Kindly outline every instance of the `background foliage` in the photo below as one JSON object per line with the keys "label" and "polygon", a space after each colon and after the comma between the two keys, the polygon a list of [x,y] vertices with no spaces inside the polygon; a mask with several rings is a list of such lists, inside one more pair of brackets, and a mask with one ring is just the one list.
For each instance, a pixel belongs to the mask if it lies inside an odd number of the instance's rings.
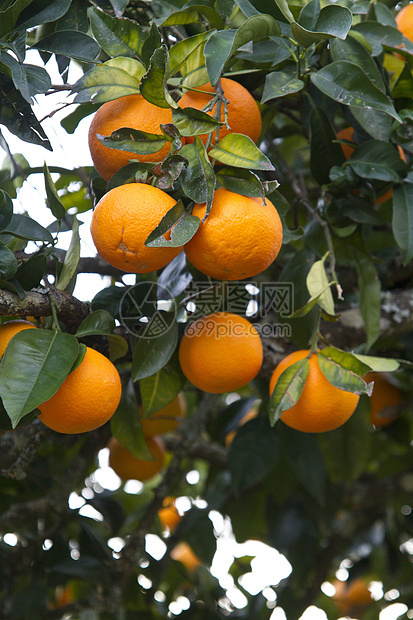
{"label": "background foliage", "polygon": [[[248,600],[246,607],[235,610],[217,579],[209,571],[218,537],[208,513],[213,510],[230,519],[237,542],[256,538],[283,552],[293,567],[290,576],[275,586],[276,602],[291,620],[299,617],[309,605],[318,605],[333,619],[341,614],[319,587],[345,565],[351,578],[360,575],[383,584],[383,591],[394,593],[362,609],[364,619],[374,618],[395,597],[412,617],[412,430],[411,399],[413,350],[411,312],[412,257],[413,45],[396,27],[394,2],[288,2],[284,0],[95,1],[65,0],[6,0],[0,3],[0,123],[24,141],[51,149],[49,139],[32,109],[34,96],[66,89],[71,106],[61,126],[69,133],[102,103],[139,91],[152,104],[173,109],[173,126],[164,126],[157,139],[138,133],[112,136],[106,144],[138,153],[170,142],[172,149],[160,168],[131,162],[106,184],[91,167],[72,170],[43,166],[46,204],[56,221],[48,227],[14,210],[13,200],[26,179],[36,172],[22,154],[12,154],[1,135],[7,157],[0,174],[0,314],[5,318],[30,315],[49,332],[40,348],[44,363],[57,356],[56,381],[62,383],[79,352],[78,342],[94,345],[116,362],[124,382],[122,402],[110,425],[83,436],[62,436],[47,430],[36,420],[35,409],[52,388],[23,348],[0,366],[1,428],[19,427],[0,438],[0,532],[0,615],[5,618],[163,618],[175,599],[184,595],[188,602],[181,618],[270,618],[273,606],[261,592],[252,596],[239,579],[250,571],[250,557],[235,560],[229,572]],[[209,280],[186,263],[182,253],[160,273],[137,277],[137,283],[153,282],[172,291],[178,311],[167,334],[152,342],[130,333],[123,326],[134,306],[121,274],[97,258],[89,270],[111,275],[112,282],[85,305],[72,296],[77,274],[87,267],[80,255],[79,222],[73,212],[86,213],[108,188],[134,180],[150,180],[182,201],[168,225],[178,222],[179,246],[195,232],[188,214],[193,201],[210,203],[217,185],[251,196],[269,196],[284,221],[284,245],[276,262],[253,283],[293,283],[293,314],[265,317],[290,329],[265,340],[265,360],[258,378],[234,399],[203,394],[186,384],[175,355],[191,298],[200,314],[228,307],[230,287]],[[268,381],[275,364],[290,351],[308,346],[319,335],[329,347],[325,365],[331,381],[363,393],[356,413],[343,427],[321,436],[306,435],[268,421],[280,414],[278,401],[269,406]],[[125,438],[136,455],[145,450],[137,414],[138,398],[147,416],[172,400],[182,390],[186,395],[189,415],[177,432],[165,438],[172,457],[165,471],[135,494],[101,488],[93,477],[99,452],[112,434]],[[250,90],[259,103],[264,123],[259,148],[240,135],[228,136],[207,153],[199,140],[181,147],[185,137],[214,132],[217,124],[203,113],[193,115],[176,104],[186,85],[218,84],[221,75],[234,77]],[[360,378],[367,369],[391,371],[404,399],[395,422],[377,430],[369,422],[368,388]],[[162,531],[157,513],[165,496],[189,497],[191,506],[172,536]],[[203,563],[193,574],[168,554],[178,541],[187,541]],[[168,549],[159,561],[145,551],[146,533],[162,536]],[[83,493],[85,503],[100,513],[101,521],[86,517],[67,503],[72,493]],[[355,129],[353,154],[346,160],[336,133],[349,125]],[[228,449],[224,439],[255,401],[260,415],[240,428]],[[263,301],[251,287],[238,313],[256,302],[251,320],[262,321]],[[59,232],[72,229],[72,242],[66,254],[56,248]],[[67,83],[70,62],[84,69],[76,84]],[[45,67],[26,62],[27,49],[38,49]],[[62,81],[51,83],[47,63],[56,61]],[[126,544],[116,553],[107,542],[117,537]],[[190,486],[185,474],[199,470],[199,483]],[[61,321],[62,333],[52,331],[53,313]],[[31,334],[20,337],[26,347]],[[70,591],[66,600],[56,594]]]}

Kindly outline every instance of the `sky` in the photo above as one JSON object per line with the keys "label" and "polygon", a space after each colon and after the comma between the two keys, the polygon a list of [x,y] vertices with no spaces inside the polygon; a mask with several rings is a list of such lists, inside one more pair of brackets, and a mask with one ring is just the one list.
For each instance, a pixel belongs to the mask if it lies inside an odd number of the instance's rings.
{"label": "sky", "polygon": [[[241,545],[236,543],[229,524],[218,512],[211,515],[217,537],[217,551],[211,570],[227,591],[227,595],[233,605],[240,608],[245,606],[246,598],[236,586],[228,572],[234,558],[249,555],[256,556],[251,563],[251,572],[245,575],[242,586],[253,594],[262,590],[272,611],[271,620],[286,620],[285,614],[276,604],[275,586],[290,573],[291,567],[286,558],[274,549],[256,541],[249,541]],[[83,119],[73,134],[67,134],[60,124],[61,119],[73,111],[72,105],[43,120],[42,125],[53,147],[53,151],[48,151],[42,147],[23,142],[2,127],[2,131],[12,153],[22,153],[32,166],[54,165],[69,168],[92,165],[87,140],[87,134],[91,117]],[[25,212],[45,226],[55,220],[45,205],[45,194],[43,174],[29,176],[15,201],[15,211]],[[90,301],[97,292],[110,283],[110,279],[90,274],[79,274],[73,295],[83,301]],[[37,96],[34,110],[39,121],[66,103],[67,92],[61,91],[55,94]],[[121,482],[107,464],[107,453],[104,449],[100,456],[100,466],[91,482],[103,489],[116,490]],[[77,217],[85,224],[80,227],[82,257],[95,256],[96,252],[90,233],[91,211]],[[380,620],[394,620],[407,611],[406,607],[395,602],[380,613]],[[159,558],[163,555],[164,542],[154,535],[147,535],[148,552]],[[70,505],[84,511],[83,515],[98,520],[100,516],[89,511],[84,497],[72,493]],[[326,613],[312,606],[302,616],[300,620],[327,620]],[[62,82],[53,59],[47,65],[54,84]],[[82,75],[82,71],[72,62],[69,75],[69,83],[73,83]],[[186,608],[188,600],[180,596],[172,610],[175,614]],[[127,492],[138,493],[142,487],[141,483],[131,481],[124,487]],[[39,55],[34,51],[28,51],[26,62],[42,65]],[[58,247],[67,249],[70,239],[70,233],[63,233]],[[114,552],[122,547],[121,540],[113,540],[112,545]],[[134,284],[133,276],[125,275],[124,284]],[[0,148],[0,167],[6,154]],[[144,575],[141,584],[145,588]],[[86,495],[91,489],[84,488]]]}

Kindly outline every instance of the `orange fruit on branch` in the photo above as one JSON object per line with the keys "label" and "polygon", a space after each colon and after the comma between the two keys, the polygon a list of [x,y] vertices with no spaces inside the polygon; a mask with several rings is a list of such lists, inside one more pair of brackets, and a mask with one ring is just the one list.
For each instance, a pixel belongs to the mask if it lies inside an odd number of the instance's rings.
{"label": "orange fruit on branch", "polygon": [[127,480],[132,479],[144,482],[150,479],[163,469],[165,458],[165,450],[162,441],[157,437],[146,437],[146,442],[154,460],[144,460],[136,458],[129,450],[118,442],[115,437],[111,437],[108,443],[109,453],[109,465],[122,480]]}
{"label": "orange fruit on branch", "polygon": [[[309,357],[309,372],[301,396],[295,405],[283,412],[280,419],[290,427],[303,432],[319,433],[336,429],[345,423],[352,415],[359,401],[359,395],[344,391],[332,385],[323,374],[319,366],[316,353]],[[294,363],[309,356],[310,350],[298,350],[287,356],[278,364],[273,373],[270,382],[270,395],[271,395],[281,374]]]}
{"label": "orange fruit on branch", "polygon": [[[186,405],[185,400],[182,394],[178,394],[170,403],[149,417],[144,418],[140,417],[142,431],[145,436],[161,435],[165,433],[173,431],[178,427],[180,420],[185,416],[186,410]],[[139,414],[141,417],[141,408]]]}
{"label": "orange fruit on branch", "polygon": [[[238,133],[243,134],[249,137],[255,142],[257,142],[261,132],[262,126],[261,116],[258,105],[253,97],[246,88],[234,80],[226,78],[221,78],[221,85],[223,90],[224,96],[228,101],[227,108],[229,129],[225,126],[224,106],[222,101],[221,106],[220,120],[224,125],[221,126],[219,133],[219,139],[230,133]],[[188,90],[181,98],[178,103],[181,108],[189,107],[201,110],[207,106],[215,94],[215,88],[207,83],[194,90]],[[209,134],[203,134],[200,137],[204,145],[207,141]],[[211,111],[206,112],[212,117],[216,110],[216,104]],[[214,145],[217,131],[212,133],[212,140],[211,144]],[[192,142],[193,138],[186,138],[187,142]]]}
{"label": "orange fruit on branch", "polygon": [[98,203],[93,213],[91,225],[91,232],[97,251],[108,263],[117,268],[130,273],[144,273],[151,272],[163,267],[170,262],[178,255],[182,248],[168,247],[145,247],[145,242],[149,235],[160,222],[163,216],[176,204],[175,200],[164,191],[152,186],[141,183],[130,183],[112,189],[104,195]]}
{"label": "orange fruit on branch", "polygon": [[185,567],[189,573],[193,573],[202,563],[200,559],[194,552],[188,543],[184,542],[179,542],[171,551],[170,556],[173,560],[181,562]]}
{"label": "orange fruit on branch", "polygon": [[386,408],[394,407],[402,402],[402,394],[398,388],[387,380],[385,373],[375,372],[370,372],[365,375],[364,380],[368,382],[374,381],[374,385],[372,394],[370,398],[370,420],[373,425],[377,427],[385,427],[394,421],[396,417],[395,412],[386,412]]}
{"label": "orange fruit on branch", "polygon": [[210,213],[204,222],[202,221],[206,212],[206,204],[196,204],[191,214],[200,218],[201,223],[196,233],[184,247],[187,258],[197,269],[206,275],[221,280],[239,280],[254,276],[268,268],[278,255],[282,244],[282,224],[276,208],[267,198],[265,206],[260,198],[246,197],[221,187],[215,193]]}
{"label": "orange fruit on branch", "polygon": [[179,348],[179,359],[181,368],[187,379],[200,389],[206,392],[219,394],[239,389],[253,380],[260,370],[263,359],[263,349],[260,337],[254,326],[246,319],[238,315],[226,312],[217,312],[197,320],[188,326],[181,341]]}
{"label": "orange fruit on branch", "polygon": [[161,135],[160,124],[172,123],[172,112],[170,108],[160,108],[150,103],[140,94],[129,95],[104,103],[96,112],[90,125],[88,137],[90,151],[93,163],[98,173],[107,181],[122,167],[126,165],[132,159],[142,162],[161,162],[170,150],[170,142],[166,143],[164,147],[156,153],[148,154],[138,154],[108,147],[101,143],[96,135],[109,136],[115,131],[122,128],[131,128],[149,133]]}
{"label": "orange fruit on branch", "polygon": [[413,3],[409,3],[402,8],[395,16],[396,24],[399,31],[407,38],[411,41],[413,41]]}
{"label": "orange fruit on branch", "polygon": [[16,334],[23,330],[34,328],[37,328],[29,322],[24,320],[17,319],[8,321],[0,325],[0,358],[2,357],[7,347],[9,342],[13,337]]}
{"label": "orange fruit on branch", "polygon": [[158,516],[163,527],[163,528],[167,528],[172,532],[177,526],[182,519],[182,517],[179,512],[175,504],[175,498],[169,496],[165,497],[162,503],[162,507],[158,511]]}
{"label": "orange fruit on branch", "polygon": [[119,374],[116,368],[109,359],[94,349],[87,347],[86,354],[80,365],[69,374],[57,391],[51,398],[38,407],[41,413],[39,419],[48,427],[55,431],[66,434],[75,434],[95,430],[107,422],[116,410],[120,401],[122,388]]}

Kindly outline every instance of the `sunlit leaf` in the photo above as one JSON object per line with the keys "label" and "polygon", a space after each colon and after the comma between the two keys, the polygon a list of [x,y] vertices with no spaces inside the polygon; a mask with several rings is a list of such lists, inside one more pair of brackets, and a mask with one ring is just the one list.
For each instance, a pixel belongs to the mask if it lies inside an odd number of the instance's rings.
{"label": "sunlit leaf", "polygon": [[302,393],[309,371],[309,362],[307,357],[289,366],[280,376],[271,395],[269,412],[270,422],[273,426],[281,416],[284,411],[289,409],[297,403]]}
{"label": "sunlit leaf", "polygon": [[264,155],[256,145],[251,138],[242,134],[233,133],[229,133],[222,138],[217,145],[213,147],[209,153],[210,157],[216,159],[224,164],[236,167],[259,170],[274,170],[275,168],[268,158]]}

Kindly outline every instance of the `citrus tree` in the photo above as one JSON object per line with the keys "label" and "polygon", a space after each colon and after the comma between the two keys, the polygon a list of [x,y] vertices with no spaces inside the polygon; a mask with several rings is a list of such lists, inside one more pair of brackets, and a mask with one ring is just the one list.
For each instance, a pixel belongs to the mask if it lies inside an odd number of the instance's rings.
{"label": "citrus tree", "polygon": [[[23,151],[14,154],[1,134],[5,158],[0,174],[0,470],[0,614],[2,618],[122,619],[179,617],[200,620],[226,617],[268,619],[282,610],[292,620],[314,605],[334,619],[344,615],[369,620],[396,600],[405,619],[412,617],[412,393],[413,123],[413,55],[411,7],[385,1],[189,0],[152,1],[4,0],[0,4],[0,123],[21,140],[52,150],[49,138],[33,109],[35,96],[59,92],[67,94],[67,113],[60,125],[70,135],[84,118],[93,116],[89,132],[90,166],[70,170],[55,166],[30,167]],[[248,589],[251,556],[234,559],[224,580],[210,569],[217,548],[229,527],[238,543],[254,540],[280,551],[292,566],[288,576]],[[17,209],[15,197],[32,175],[43,174],[44,208],[52,222]],[[80,272],[110,276],[111,281],[86,303],[76,298],[76,277]],[[121,483],[105,486],[97,460],[106,454]],[[97,257],[80,258],[82,232],[90,224]],[[72,231],[68,251],[58,249],[60,234]],[[233,586],[244,594],[243,604],[235,604],[230,591]],[[162,554],[151,553],[150,541],[163,542]],[[69,82],[71,66],[81,69],[80,80]],[[41,61],[32,65],[26,51],[37,50]],[[60,83],[52,82],[50,64],[58,66]]]}

